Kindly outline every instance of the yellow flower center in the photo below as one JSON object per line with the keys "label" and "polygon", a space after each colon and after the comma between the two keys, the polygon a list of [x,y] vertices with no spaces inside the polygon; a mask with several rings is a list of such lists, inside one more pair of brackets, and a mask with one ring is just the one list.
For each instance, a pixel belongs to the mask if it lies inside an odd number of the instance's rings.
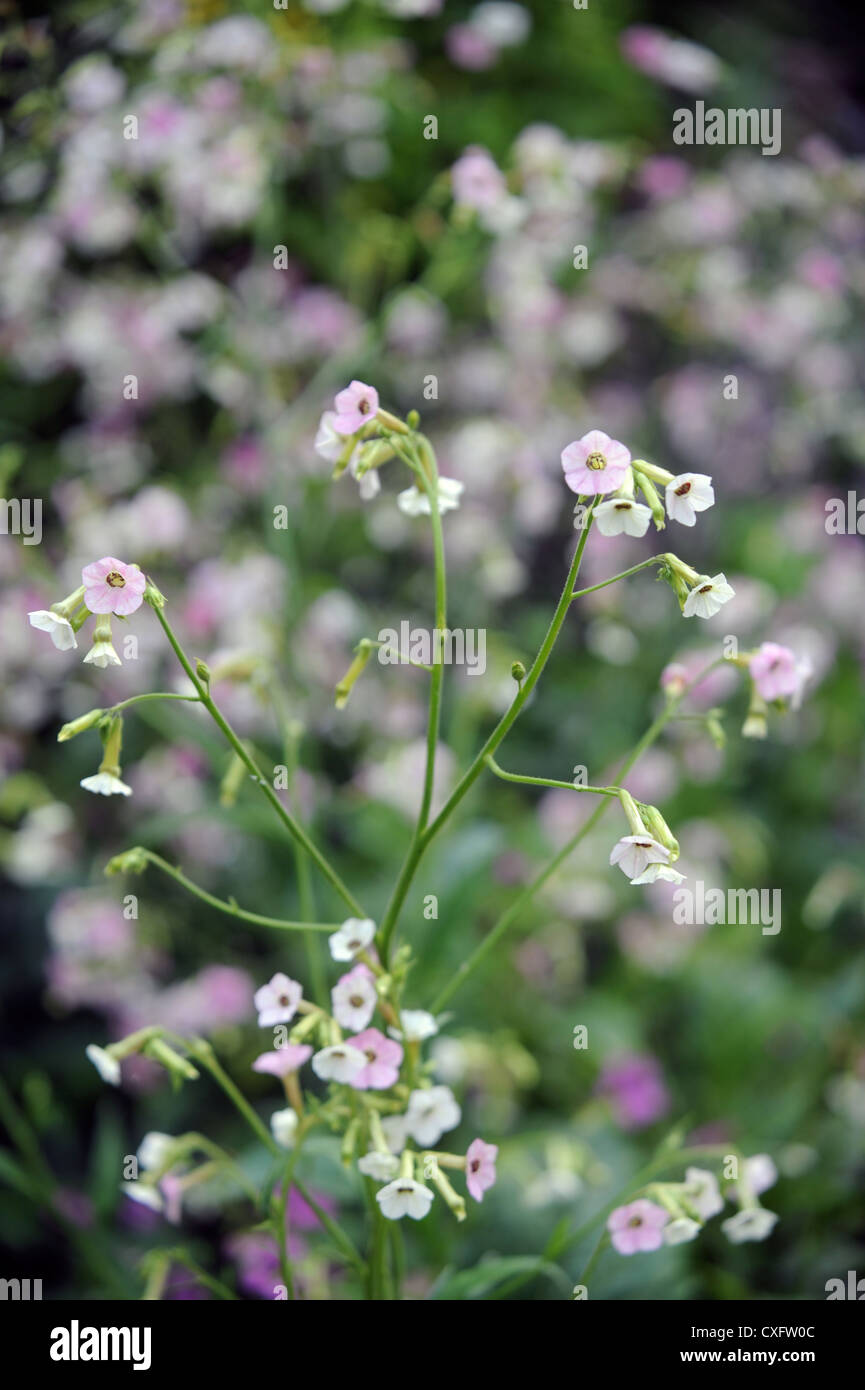
{"label": "yellow flower center", "polygon": [[124,587],[126,582],[124,577],[120,573],[113,571],[106,576],[106,583],[113,588],[120,588]]}
{"label": "yellow flower center", "polygon": [[586,460],[586,466],[593,471],[599,471],[605,469],[607,462],[604,454],[599,451],[593,451],[588,456]]}

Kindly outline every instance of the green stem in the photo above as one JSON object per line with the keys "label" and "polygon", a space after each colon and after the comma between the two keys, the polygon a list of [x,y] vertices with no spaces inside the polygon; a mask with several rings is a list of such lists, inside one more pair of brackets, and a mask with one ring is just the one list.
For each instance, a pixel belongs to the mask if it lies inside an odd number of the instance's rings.
{"label": "green stem", "polygon": [[277,796],[273,788],[263,775],[255,760],[230,726],[197,675],[160,607],[155,607],[154,611],[176,656],[195,689],[199,698],[237,756],[246,767],[294,840],[302,846],[324,876],[355,915],[362,917],[367,915],[337,873]]}
{"label": "green stem", "polygon": [[107,712],[113,714],[117,713],[134,704],[155,700],[170,700],[197,703],[201,703],[199,695],[185,695],[167,692],[146,692],[128,698],[110,707]]}
{"label": "green stem", "polygon": [[396,921],[422,855],[440,829],[483,771],[486,758],[495,752],[515,722],[543,672],[568,612],[573,591],[591,526],[593,510],[597,499],[593,498],[589,506],[586,523],[581,533],[562,593],[542,644],[513,702],[494,729],[437,816],[413,842],[382,922],[379,936],[382,953],[386,958]]}
{"label": "green stem", "polygon": [[665,563],[667,558],[666,554],[655,555],[644,561],[603,581],[572,593],[570,598],[573,600],[597,591],[632,575],[654,564]]}
{"label": "green stem", "polygon": [[[538,892],[595,826],[609,805],[609,801],[603,800],[594,810],[585,823],[518,896],[468,958],[460,965],[452,978],[436,997],[430,1007],[431,1012],[438,1013],[449,1002],[453,995],[498,944],[508,929]],[[617,774],[617,781],[621,782],[643,754],[657,739],[687,694],[724,660],[720,658],[707,665],[676,697],[668,697],[668,703],[627,756]]]}
{"label": "green stem", "polygon": [[503,780],[516,783],[610,796],[619,796],[619,787],[598,787],[511,773],[505,771],[496,763],[491,755],[484,760],[491,771]]}
{"label": "green stem", "polygon": [[338,928],[338,924],[315,923],[274,918],[244,910],[234,903],[221,900],[190,880],[178,869],[153,852],[139,847],[141,852],[152,864],[177,882],[192,894],[222,913],[253,924],[277,929],[316,932],[335,932]]}

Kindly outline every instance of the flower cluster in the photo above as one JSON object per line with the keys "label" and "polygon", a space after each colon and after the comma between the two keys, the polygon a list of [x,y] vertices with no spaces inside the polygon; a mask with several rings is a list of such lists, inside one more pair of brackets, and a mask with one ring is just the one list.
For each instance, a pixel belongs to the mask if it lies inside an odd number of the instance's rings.
{"label": "flower cluster", "polygon": [[[655,1183],[646,1190],[651,1196],[642,1196],[613,1210],[607,1222],[610,1244],[622,1255],[654,1251],[665,1245],[675,1245],[695,1240],[708,1220],[723,1211],[725,1202],[718,1179],[711,1170],[688,1166],[683,1183]],[[721,1229],[732,1244],[764,1240],[770,1235],[778,1219],[777,1215],[761,1206],[756,1198],[777,1181],[777,1170],[769,1155],[759,1154],[744,1161],[742,1179],[729,1181],[728,1193],[737,1203],[738,1211],[721,1223]]]}

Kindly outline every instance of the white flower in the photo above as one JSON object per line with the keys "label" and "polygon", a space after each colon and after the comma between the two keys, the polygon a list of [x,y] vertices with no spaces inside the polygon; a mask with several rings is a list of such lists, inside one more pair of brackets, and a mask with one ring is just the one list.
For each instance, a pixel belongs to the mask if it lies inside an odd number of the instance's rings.
{"label": "white flower", "polygon": [[288,1107],[272,1113],[270,1121],[271,1131],[274,1139],[282,1147],[288,1149],[292,1148],[294,1144],[298,1125],[298,1116],[293,1108]]}
{"label": "white flower", "polygon": [[671,519],[688,526],[693,526],[696,521],[696,514],[707,509],[713,505],[715,499],[710,477],[702,474],[686,473],[673,478],[666,486],[665,494],[666,510]]}
{"label": "white flower", "polygon": [[377,995],[374,982],[366,976],[352,972],[337,983],[331,992],[333,1015],[341,1027],[352,1032],[359,1033],[367,1027],[373,1015],[377,1002]]}
{"label": "white flower", "polygon": [[102,639],[94,641],[83,660],[85,664],[92,664],[102,669],[112,665],[120,666],[122,662],[111,641]]}
{"label": "white flower", "polygon": [[405,1147],[408,1136],[407,1117],[404,1113],[403,1115],[384,1115],[381,1119],[382,1129],[385,1135],[385,1139],[392,1154],[397,1155],[401,1153]]}
{"label": "white flower", "polygon": [[161,1169],[167,1160],[171,1150],[177,1141],[174,1137],[157,1131],[151,1131],[144,1136],[137,1152],[137,1156],[140,1167],[146,1171]]}
{"label": "white flower", "polygon": [[258,1016],[259,1027],[268,1027],[288,1022],[293,1018],[302,999],[302,985],[281,973],[276,973],[269,982],[261,987],[255,992],[254,1001]]}
{"label": "white flower", "polygon": [[603,535],[608,537],[623,534],[639,538],[645,535],[652,515],[650,508],[629,498],[615,497],[601,503],[595,507],[593,515],[598,531]]}
{"label": "white flower", "polygon": [[[413,486],[397,495],[397,505],[404,514],[413,517],[431,514],[430,503],[426,493]],[[464,484],[454,478],[438,477],[438,510],[440,514],[458,508]]]}
{"label": "white flower", "polygon": [[376,1197],[384,1217],[393,1220],[399,1220],[407,1215],[418,1221],[426,1216],[433,1200],[433,1192],[422,1184],[407,1178],[398,1178],[376,1192]]}
{"label": "white flower", "polygon": [[[778,1172],[775,1164],[768,1154],[759,1154],[745,1159],[744,1186],[751,1195],[759,1195],[773,1186],[778,1181]],[[736,1184],[736,1192],[737,1200],[742,1201],[741,1184]]]}
{"label": "white flower", "polygon": [[642,874],[632,879],[631,884],[636,885],[647,884],[662,880],[678,884],[685,880],[685,875],[668,865],[664,865],[654,862],[649,864]]}
{"label": "white flower", "polygon": [[387,1182],[394,1178],[399,1169],[399,1160],[394,1154],[371,1151],[358,1160],[358,1169],[362,1174],[380,1182]]}
{"label": "white flower", "polygon": [[391,1027],[387,1030],[392,1037],[410,1042],[425,1040],[438,1034],[438,1025],[433,1015],[426,1010],[403,1010],[400,1015],[402,1029]]}
{"label": "white flower", "polygon": [[337,433],[333,426],[337,416],[333,410],[322,413],[314,443],[315,452],[327,461],[333,463],[337,462],[345,449],[346,441],[345,437]]}
{"label": "white flower", "polygon": [[721,1223],[721,1229],[730,1241],[735,1244],[751,1241],[760,1241],[766,1239],[773,1229],[778,1220],[778,1215],[760,1207],[742,1209],[733,1216]]}
{"label": "white flower", "polygon": [[163,1199],[157,1188],[149,1182],[137,1181],[125,1181],[120,1184],[120,1190],[132,1200],[157,1212],[162,1212],[164,1204]]}
{"label": "white flower", "polygon": [[97,1070],[101,1078],[109,1084],[116,1086],[120,1084],[121,1074],[120,1064],[108,1051],[94,1044],[89,1044],[85,1050],[85,1054]]}
{"label": "white flower", "polygon": [[369,501],[374,499],[379,493],[381,489],[381,482],[378,468],[370,468],[358,478],[357,470],[360,458],[360,452],[355,452],[349,462],[349,471],[358,483],[359,493],[362,501]]}
{"label": "white flower", "polygon": [[696,615],[705,618],[710,618],[727,602],[734,596],[735,592],[727,582],[724,574],[720,573],[712,577],[702,575],[687,597],[683,609],[684,616],[688,617]]}
{"label": "white flower", "polygon": [[100,772],[92,776],[81,780],[80,786],[85,789],[95,794],[100,794],[106,796],[117,795],[130,796],[133,790],[119,778],[108,772]]}
{"label": "white flower", "polygon": [[697,1213],[703,1223],[723,1210],[724,1202],[717,1179],[711,1171],[689,1166],[685,1172],[686,1196],[689,1204]]}
{"label": "white flower", "polygon": [[665,1243],[669,1245],[675,1245],[693,1240],[700,1232],[702,1228],[701,1223],[686,1217],[680,1217],[672,1220],[663,1228],[663,1235]]}
{"label": "white flower", "polygon": [[345,921],[336,933],[329,937],[329,945],[332,957],[335,961],[349,961],[372,943],[376,929],[375,923],[370,919],[360,919],[350,918]]}
{"label": "white flower", "polygon": [[616,843],[610,855],[610,864],[619,866],[622,871],[632,882],[644,872],[651,863],[666,864],[670,857],[670,851],[653,839],[648,833],[641,835],[631,835],[623,837]]}
{"label": "white flower", "polygon": [[70,622],[65,618],[49,610],[36,610],[28,613],[29,623],[36,629],[48,632],[55,647],[59,650],[77,649],[77,642],[74,630]]}
{"label": "white flower", "polygon": [[435,1086],[427,1089],[413,1091],[409,1098],[406,1115],[408,1132],[422,1148],[429,1148],[435,1145],[444,1133],[456,1127],[461,1120],[461,1110],[448,1086]]}
{"label": "white flower", "polygon": [[340,1043],[325,1048],[314,1054],[311,1060],[312,1067],[317,1076],[324,1080],[330,1080],[345,1084],[349,1084],[367,1064],[366,1054],[347,1043]]}

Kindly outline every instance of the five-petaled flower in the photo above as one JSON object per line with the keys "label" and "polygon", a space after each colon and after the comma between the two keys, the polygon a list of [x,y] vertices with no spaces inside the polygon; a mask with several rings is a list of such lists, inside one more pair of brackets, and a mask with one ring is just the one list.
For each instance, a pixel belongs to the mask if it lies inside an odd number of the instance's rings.
{"label": "five-petaled flower", "polygon": [[137,566],[127,564],[113,557],[105,557],[85,567],[81,572],[84,586],[84,602],[92,614],[115,614],[119,616],[129,616],[141,606],[146,585],[146,576]]}
{"label": "five-petaled flower", "polygon": [[291,1022],[302,999],[302,985],[282,973],[276,973],[267,984],[263,985],[255,992],[254,999],[255,1008],[258,1012],[258,1023],[261,1028]]}
{"label": "five-petaled flower", "polygon": [[377,1029],[368,1028],[348,1039],[349,1044],[363,1053],[367,1064],[353,1079],[351,1085],[358,1090],[374,1089],[379,1090],[388,1089],[397,1082],[403,1057],[403,1048],[399,1043],[388,1038]]}
{"label": "five-petaled flower", "polygon": [[701,474],[685,473],[672,478],[665,488],[665,499],[667,514],[671,519],[688,526],[695,525],[697,513],[706,510],[714,504],[714,493],[710,476]]}
{"label": "five-petaled flower", "polygon": [[685,617],[696,616],[709,618],[716,614],[724,604],[734,597],[735,591],[728,583],[724,574],[720,573],[712,577],[706,575],[698,577],[697,583],[686,599],[682,610]]}
{"label": "five-petaled flower", "polygon": [[442,1135],[460,1124],[461,1111],[449,1087],[440,1085],[413,1091],[409,1098],[406,1115],[408,1133],[424,1148],[429,1148],[436,1144]]}
{"label": "five-petaled flower", "polygon": [[342,925],[337,932],[329,937],[329,945],[332,958],[339,962],[349,961],[371,945],[376,931],[375,923],[370,919],[349,918]]}
{"label": "five-petaled flower", "polygon": [[653,864],[664,865],[668,864],[671,852],[646,833],[629,835],[621,838],[613,848],[609,861],[611,865],[618,865],[622,871],[632,882],[645,872],[648,867]]}
{"label": "five-petaled flower", "polygon": [[795,695],[800,686],[800,673],[796,656],[790,648],[773,642],[764,642],[751,657],[749,663],[749,671],[760,697],[769,702]]}
{"label": "five-petaled flower", "polygon": [[338,393],[335,399],[336,418],[331,422],[334,430],[339,434],[345,436],[354,434],[374,419],[379,408],[379,398],[377,389],[358,380],[353,380],[348,387]]}
{"label": "five-petaled flower", "polygon": [[331,991],[331,996],[333,1016],[341,1027],[354,1031],[365,1030],[371,1019],[376,1007],[378,998],[372,972],[362,963],[341,978]]}
{"label": "five-petaled flower", "polygon": [[496,1183],[496,1160],[498,1152],[498,1146],[485,1143],[482,1139],[476,1138],[469,1146],[466,1155],[466,1182],[469,1193],[478,1203],[483,1200],[483,1193]]}
{"label": "five-petaled flower", "polygon": [[562,452],[561,460],[567,486],[575,493],[583,495],[597,495],[614,492],[621,486],[627,476],[631,461],[631,453],[624,444],[611,439],[604,431],[592,430],[576,441],[571,442]]}
{"label": "five-petaled flower", "polygon": [[410,1178],[399,1177],[376,1192],[376,1199],[384,1216],[392,1220],[399,1220],[406,1216],[419,1220],[427,1215],[433,1200],[433,1191],[422,1184]]}
{"label": "five-petaled flower", "polygon": [[613,1247],[622,1255],[631,1255],[638,1252],[658,1250],[664,1242],[663,1230],[669,1219],[669,1214],[665,1209],[645,1198],[640,1198],[628,1204],[617,1208],[608,1216],[607,1227]]}

